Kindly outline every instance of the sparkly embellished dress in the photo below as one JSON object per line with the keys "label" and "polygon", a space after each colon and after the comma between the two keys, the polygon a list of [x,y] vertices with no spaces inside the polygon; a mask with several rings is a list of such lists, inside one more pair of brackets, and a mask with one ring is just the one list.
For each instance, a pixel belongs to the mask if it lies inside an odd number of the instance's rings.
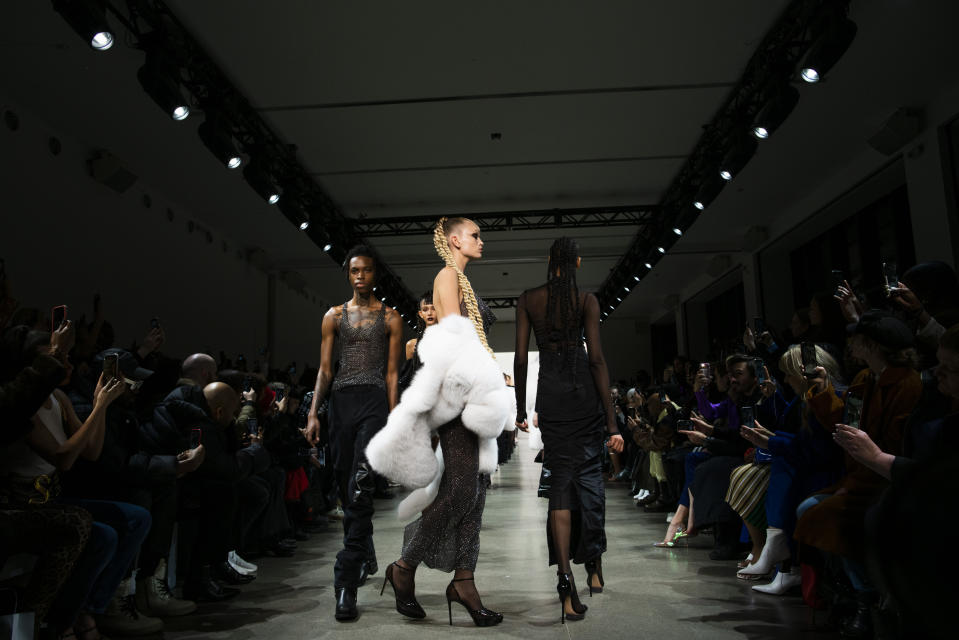
{"label": "sparkly embellished dress", "polygon": [[[421,517],[408,525],[404,533],[404,544],[401,556],[403,561],[414,567],[422,562],[431,568],[449,572],[459,569],[475,570],[480,544],[479,536],[489,477],[479,473],[479,445],[477,435],[465,427],[459,417],[437,429],[445,467],[436,498],[423,512]],[[496,318],[486,304],[477,295],[477,301],[486,334]],[[464,302],[460,304],[461,315],[468,316]]]}

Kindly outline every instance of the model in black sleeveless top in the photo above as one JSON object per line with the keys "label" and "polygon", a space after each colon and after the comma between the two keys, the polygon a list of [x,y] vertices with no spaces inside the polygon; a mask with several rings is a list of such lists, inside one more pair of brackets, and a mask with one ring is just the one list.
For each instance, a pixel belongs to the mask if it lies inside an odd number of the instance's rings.
{"label": "model in black sleeveless top", "polygon": [[[330,451],[344,512],[344,548],[338,553],[334,569],[334,583],[336,598],[335,618],[340,621],[355,620],[358,615],[356,604],[357,588],[367,575],[376,573],[377,566],[372,536],[373,496],[376,481],[365,455],[366,445],[385,424],[389,413],[398,402],[398,374],[402,350],[402,322],[400,314],[372,296],[376,272],[375,258],[368,248],[359,245],[349,252],[345,267],[354,295],[350,301],[330,309],[322,319],[321,361],[305,436],[314,446],[319,442],[320,425],[317,413],[331,387],[329,412],[330,432]],[[340,365],[335,378],[332,372],[334,341],[340,344]]]}
{"label": "model in black sleeveless top", "polygon": [[518,427],[526,429],[526,395],[529,336],[532,327],[540,354],[536,404],[538,423],[544,443],[544,456],[539,495],[549,499],[547,538],[551,565],[557,563],[559,580],[557,588],[562,609],[561,619],[579,620],[585,615],[586,607],[579,603],[571,573],[570,560],[586,564],[590,594],[602,591],[603,582],[600,557],[607,547],[604,528],[605,496],[601,466],[604,432],[610,434],[609,446],[612,451],[623,451],[623,441],[617,427],[609,396],[609,379],[599,336],[599,306],[596,296],[578,291],[574,274],[580,263],[576,241],[561,237],[550,248],[547,284],[524,292],[518,299],[514,369]]}

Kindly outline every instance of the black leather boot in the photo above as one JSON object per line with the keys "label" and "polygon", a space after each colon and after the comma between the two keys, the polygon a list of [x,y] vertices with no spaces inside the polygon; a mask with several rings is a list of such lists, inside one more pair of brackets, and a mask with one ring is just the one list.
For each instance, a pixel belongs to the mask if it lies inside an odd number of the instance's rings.
{"label": "black leather boot", "polygon": [[206,565],[200,568],[199,575],[192,578],[184,584],[183,593],[185,598],[197,602],[220,602],[236,596],[240,593],[239,589],[224,586],[212,577],[210,566]]}
{"label": "black leather boot", "polygon": [[336,598],[335,619],[342,622],[353,621],[358,618],[357,601],[357,588],[350,588],[338,587],[336,590]]}
{"label": "black leather boot", "polygon": [[856,592],[856,607],[852,614],[841,622],[840,631],[842,637],[852,639],[873,638],[873,614],[877,601],[876,594],[869,592]]}

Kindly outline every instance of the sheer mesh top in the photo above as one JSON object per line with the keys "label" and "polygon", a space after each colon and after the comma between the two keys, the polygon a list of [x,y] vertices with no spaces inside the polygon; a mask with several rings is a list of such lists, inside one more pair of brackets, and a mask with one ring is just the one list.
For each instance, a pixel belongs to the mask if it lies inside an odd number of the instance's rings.
{"label": "sheer mesh top", "polygon": [[[533,329],[540,354],[540,385],[537,389],[537,407],[542,394],[554,394],[551,405],[569,412],[577,408],[563,406],[575,398],[582,403],[600,403],[606,415],[607,430],[612,433],[618,432],[609,392],[609,376],[599,336],[599,305],[595,295],[580,292],[578,296],[578,316],[575,320],[577,341],[568,340],[565,328],[559,325],[560,320],[547,318],[548,292],[547,285],[524,291],[518,299],[516,317],[516,338],[514,368],[514,379],[518,410],[517,421],[526,419],[525,403],[530,329]],[[593,389],[587,394],[583,393],[582,385],[591,383]],[[582,407],[579,411],[588,412],[594,409],[595,405]],[[549,385],[543,385],[544,377],[549,381]],[[564,357],[563,352],[576,357]],[[589,377],[582,376],[588,369]],[[587,345],[583,349],[583,337]],[[538,409],[542,414],[546,407]]]}
{"label": "sheer mesh top", "polygon": [[372,385],[385,389],[384,369],[386,364],[388,345],[385,318],[386,308],[383,304],[378,311],[360,307],[349,310],[349,303],[344,303],[339,327],[340,349],[339,367],[332,385],[333,390],[362,385]]}

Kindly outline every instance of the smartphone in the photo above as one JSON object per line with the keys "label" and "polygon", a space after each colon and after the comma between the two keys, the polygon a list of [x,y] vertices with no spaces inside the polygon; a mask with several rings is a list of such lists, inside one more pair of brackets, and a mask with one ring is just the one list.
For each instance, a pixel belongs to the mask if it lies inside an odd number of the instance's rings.
{"label": "smartphone", "polygon": [[833,288],[835,294],[838,295],[838,291],[839,287],[844,285],[845,279],[844,273],[840,270],[831,270],[831,281]]}
{"label": "smartphone", "polygon": [[251,418],[247,420],[247,431],[249,435],[253,436],[257,436],[259,428],[257,420],[255,418]]}
{"label": "smartphone", "polygon": [[150,325],[151,329],[160,329],[160,322],[158,317],[153,317],[152,319],[151,317]]}
{"label": "smartphone", "polygon": [[760,358],[753,359],[753,364],[758,385],[764,384],[767,380],[765,373],[765,364],[764,360]]}
{"label": "smartphone", "polygon": [[809,342],[803,342],[801,345],[801,355],[804,375],[808,377],[815,375],[816,369],[819,365],[817,360],[816,347],[815,343]]}
{"label": "smartphone", "polygon": [[194,449],[198,447],[201,443],[202,439],[202,430],[198,428],[191,429],[190,440],[190,449]]}
{"label": "smartphone", "polygon": [[283,389],[276,389],[275,392],[275,402],[280,403],[283,399],[285,394],[285,390]]}
{"label": "smartphone", "polygon": [[677,420],[676,426],[678,430],[693,430],[695,429],[693,421],[687,419],[685,420]]}
{"label": "smartphone", "polygon": [[52,313],[51,330],[55,331],[61,327],[66,322],[68,315],[68,309],[66,305],[61,305],[53,308]]}
{"label": "smartphone", "polygon": [[243,380],[243,392],[249,392],[252,388],[252,378],[249,376],[245,376]]}
{"label": "smartphone", "polygon": [[899,278],[898,280],[897,264],[894,262],[884,262],[882,267],[885,285],[887,292],[898,287]]}
{"label": "smartphone", "polygon": [[751,405],[744,405],[739,407],[740,423],[744,426],[751,428],[755,428],[755,408]]}
{"label": "smartphone", "polygon": [[114,353],[105,356],[103,362],[103,368],[102,368],[105,379],[109,381],[111,379],[120,377],[119,374],[118,354]]}
{"label": "smartphone", "polygon": [[707,362],[703,362],[705,363],[700,363],[700,369],[703,373],[708,382],[712,380],[712,375],[711,364]]}
{"label": "smartphone", "polygon": [[754,317],[753,322],[753,330],[756,338],[757,338],[766,332],[766,327],[762,318],[760,317]]}
{"label": "smartphone", "polygon": [[862,399],[854,396],[847,396],[844,408],[844,414],[843,423],[856,429],[860,429],[860,426],[863,403]]}

